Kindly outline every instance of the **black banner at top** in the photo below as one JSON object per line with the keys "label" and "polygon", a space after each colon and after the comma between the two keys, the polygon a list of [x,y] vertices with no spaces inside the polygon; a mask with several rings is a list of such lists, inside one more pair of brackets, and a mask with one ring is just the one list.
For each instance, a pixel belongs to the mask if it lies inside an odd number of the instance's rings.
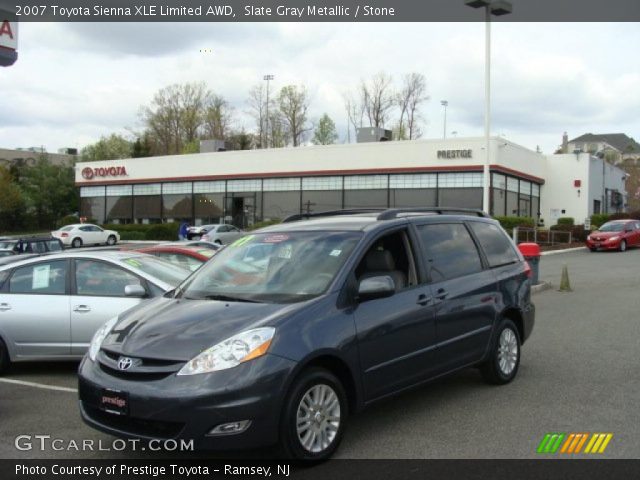
{"label": "black banner at top", "polygon": [[632,0],[495,0],[255,0],[33,0],[0,0],[0,9],[13,11],[20,22],[44,21],[79,22],[328,22],[480,22],[485,21],[486,8],[493,12],[491,21],[529,22],[640,22],[640,0]]}

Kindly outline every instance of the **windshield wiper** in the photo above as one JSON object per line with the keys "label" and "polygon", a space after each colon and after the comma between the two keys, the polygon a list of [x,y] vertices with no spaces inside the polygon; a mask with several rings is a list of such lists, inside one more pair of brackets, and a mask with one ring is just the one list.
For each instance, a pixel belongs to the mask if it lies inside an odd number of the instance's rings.
{"label": "windshield wiper", "polygon": [[198,298],[202,299],[211,300],[226,301],[237,302],[258,303],[264,303],[257,300],[250,299],[241,297],[236,297],[227,295],[219,294],[214,294],[210,295],[206,295]]}

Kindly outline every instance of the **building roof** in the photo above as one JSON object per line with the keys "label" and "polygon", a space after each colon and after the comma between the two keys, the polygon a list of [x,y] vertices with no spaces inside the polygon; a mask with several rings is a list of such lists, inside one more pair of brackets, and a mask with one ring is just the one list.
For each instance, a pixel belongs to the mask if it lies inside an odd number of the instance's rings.
{"label": "building roof", "polygon": [[580,136],[570,141],[569,143],[584,142],[605,142],[622,153],[640,153],[640,145],[632,138],[622,133],[596,134],[588,133]]}

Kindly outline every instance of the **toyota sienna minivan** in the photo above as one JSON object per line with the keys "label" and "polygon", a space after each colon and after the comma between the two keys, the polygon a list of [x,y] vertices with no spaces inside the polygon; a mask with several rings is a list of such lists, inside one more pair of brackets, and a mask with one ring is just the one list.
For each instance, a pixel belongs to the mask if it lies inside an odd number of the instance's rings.
{"label": "toyota sienna minivan", "polygon": [[81,417],[90,426],[116,436],[143,439],[193,439],[197,448],[238,449],[278,444],[284,457],[313,460],[328,458],[337,449],[350,416],[374,402],[464,368],[477,366],[488,383],[505,384],[516,378],[521,356],[521,346],[532,332],[535,310],[530,300],[530,268],[499,224],[479,211],[456,209],[396,209],[375,211],[343,211],[288,218],[284,223],[251,233],[235,241],[170,293],[142,304],[108,321],[96,334],[78,372]]}

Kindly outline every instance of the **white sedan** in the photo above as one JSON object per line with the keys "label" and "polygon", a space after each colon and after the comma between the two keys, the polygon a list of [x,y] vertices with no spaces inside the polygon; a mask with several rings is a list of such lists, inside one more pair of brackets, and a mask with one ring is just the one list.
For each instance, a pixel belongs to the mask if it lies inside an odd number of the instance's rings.
{"label": "white sedan", "polygon": [[73,224],[62,227],[58,230],[51,233],[53,237],[58,238],[64,245],[76,248],[86,245],[96,245],[100,244],[115,245],[120,239],[118,232],[111,230],[105,230],[96,225],[90,224]]}

